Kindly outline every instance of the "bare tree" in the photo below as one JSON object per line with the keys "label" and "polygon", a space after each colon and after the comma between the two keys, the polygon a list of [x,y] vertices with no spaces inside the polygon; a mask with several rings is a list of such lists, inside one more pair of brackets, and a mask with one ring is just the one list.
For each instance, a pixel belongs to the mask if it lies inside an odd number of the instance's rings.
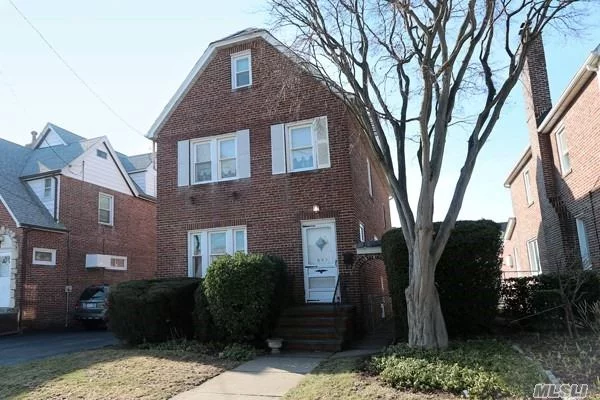
{"label": "bare tree", "polygon": [[[285,28],[294,35],[290,45],[308,69],[343,99],[363,130],[383,167],[396,203],[409,253],[409,286],[406,291],[410,346],[444,349],[449,341],[434,280],[435,269],[454,226],[479,153],[491,134],[509,94],[515,86],[524,67],[528,49],[550,23],[567,23],[576,0],[270,0],[276,26]],[[466,154],[447,213],[437,232],[433,228],[434,201],[450,128],[458,122],[468,126],[469,137],[466,146]],[[415,211],[409,203],[406,154],[414,140],[421,174],[418,198]],[[469,116],[460,115],[466,108],[475,109]]]}

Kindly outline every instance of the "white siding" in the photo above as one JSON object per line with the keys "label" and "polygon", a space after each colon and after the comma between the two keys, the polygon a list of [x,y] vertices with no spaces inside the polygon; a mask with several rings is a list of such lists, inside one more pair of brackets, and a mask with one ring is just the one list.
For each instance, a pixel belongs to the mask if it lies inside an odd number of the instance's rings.
{"label": "white siding", "polygon": [[[72,162],[71,166],[63,169],[62,173],[66,176],[77,179],[119,192],[132,195],[132,191],[120,171],[107,148],[103,142],[99,141],[98,143],[92,146],[81,156]],[[96,152],[97,148],[110,154],[106,159],[99,157]]]}
{"label": "white siding", "polygon": [[132,180],[143,190],[145,194],[152,196],[156,196],[156,172],[153,167],[151,163],[145,171],[141,171],[129,174]]}
{"label": "white siding", "polygon": [[38,147],[38,148],[42,148],[59,145],[65,145],[64,141],[51,129],[50,128],[48,132],[46,135],[40,143]]}
{"label": "white siding", "polygon": [[[52,216],[57,217],[54,215],[55,209],[55,204],[56,182],[55,178],[43,178],[27,181],[29,186]],[[49,179],[51,183],[51,188],[50,192],[46,196],[45,191],[45,179]]]}

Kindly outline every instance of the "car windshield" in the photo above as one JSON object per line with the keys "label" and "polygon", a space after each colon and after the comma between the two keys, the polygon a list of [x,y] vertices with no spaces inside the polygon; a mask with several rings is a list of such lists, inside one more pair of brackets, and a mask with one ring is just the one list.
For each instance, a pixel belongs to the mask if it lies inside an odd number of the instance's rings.
{"label": "car windshield", "polygon": [[100,301],[104,300],[105,296],[104,289],[101,287],[88,287],[90,288],[86,288],[80,297],[80,300],[85,301]]}

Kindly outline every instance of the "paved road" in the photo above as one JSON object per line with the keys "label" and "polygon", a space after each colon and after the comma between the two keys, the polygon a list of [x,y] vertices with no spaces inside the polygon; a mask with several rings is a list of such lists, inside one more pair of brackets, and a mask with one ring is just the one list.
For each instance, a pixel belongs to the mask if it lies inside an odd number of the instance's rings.
{"label": "paved road", "polygon": [[107,331],[84,331],[80,332],[36,333],[7,336],[0,337],[0,365],[12,365],[37,359],[79,351],[93,349],[111,345],[117,344],[117,341],[111,333]]}

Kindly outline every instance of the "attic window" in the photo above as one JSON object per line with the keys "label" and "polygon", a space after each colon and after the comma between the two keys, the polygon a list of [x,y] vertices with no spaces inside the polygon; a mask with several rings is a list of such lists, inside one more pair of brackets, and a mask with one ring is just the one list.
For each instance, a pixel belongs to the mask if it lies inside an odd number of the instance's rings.
{"label": "attic window", "polygon": [[103,159],[107,159],[107,152],[97,149],[97,156]]}
{"label": "attic window", "polygon": [[231,70],[232,88],[237,89],[251,86],[252,82],[251,55],[250,51],[243,51],[245,52],[236,53],[231,55]]}

